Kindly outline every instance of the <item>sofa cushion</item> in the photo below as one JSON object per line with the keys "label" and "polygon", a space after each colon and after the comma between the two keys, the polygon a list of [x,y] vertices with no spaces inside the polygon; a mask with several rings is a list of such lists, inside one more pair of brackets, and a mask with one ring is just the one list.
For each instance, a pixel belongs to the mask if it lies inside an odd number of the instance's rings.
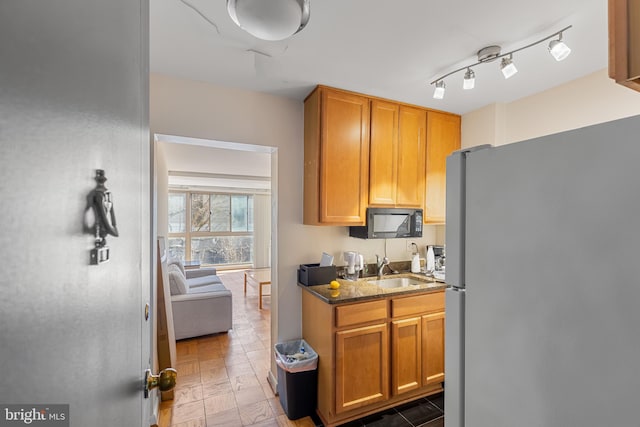
{"label": "sofa cushion", "polygon": [[198,277],[194,278],[186,279],[187,288],[190,289],[198,288],[204,286],[215,284],[222,284],[221,280],[218,276],[214,275],[209,275],[207,276]]}
{"label": "sofa cushion", "polygon": [[198,287],[192,287],[188,290],[187,294],[191,295],[199,293],[224,293],[231,292],[221,283],[216,283]]}
{"label": "sofa cushion", "polygon": [[222,332],[226,332],[232,328],[232,293],[222,284],[213,284],[188,290],[187,294],[170,296],[173,315],[175,336],[176,340]]}
{"label": "sofa cushion", "polygon": [[186,294],[188,290],[187,282],[185,277],[178,265],[172,264],[168,266],[168,274],[170,287],[170,291],[171,295]]}

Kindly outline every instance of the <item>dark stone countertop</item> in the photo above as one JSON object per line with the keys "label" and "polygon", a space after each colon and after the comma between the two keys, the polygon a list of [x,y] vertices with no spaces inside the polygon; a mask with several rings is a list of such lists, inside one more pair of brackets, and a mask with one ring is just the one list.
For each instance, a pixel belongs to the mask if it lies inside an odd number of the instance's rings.
{"label": "dark stone countertop", "polygon": [[327,303],[332,304],[337,304],[383,298],[393,295],[407,295],[417,293],[424,293],[444,290],[447,286],[445,283],[437,281],[430,277],[424,275],[411,273],[401,273],[397,274],[384,275],[383,279],[407,278],[412,279],[410,284],[406,286],[387,288],[379,286],[371,282],[377,279],[375,276],[361,279],[357,281],[351,281],[343,279],[336,279],[340,284],[340,288],[335,290],[330,288],[328,284],[310,286],[306,286],[298,283],[298,286]]}

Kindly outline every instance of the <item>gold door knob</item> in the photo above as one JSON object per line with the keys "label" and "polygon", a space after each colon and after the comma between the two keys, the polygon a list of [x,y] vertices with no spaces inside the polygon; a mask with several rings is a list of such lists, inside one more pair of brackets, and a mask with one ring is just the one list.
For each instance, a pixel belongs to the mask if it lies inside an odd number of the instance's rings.
{"label": "gold door knob", "polygon": [[149,391],[157,387],[162,392],[171,390],[175,387],[177,378],[177,371],[172,368],[163,369],[158,375],[152,374],[150,369],[145,370],[144,393],[146,399],[149,395]]}

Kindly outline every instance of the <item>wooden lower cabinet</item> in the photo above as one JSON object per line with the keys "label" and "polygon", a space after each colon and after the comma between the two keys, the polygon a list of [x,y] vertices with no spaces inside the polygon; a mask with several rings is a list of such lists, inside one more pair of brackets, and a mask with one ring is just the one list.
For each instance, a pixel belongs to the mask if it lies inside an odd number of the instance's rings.
{"label": "wooden lower cabinet", "polygon": [[388,348],[388,328],[386,323],[336,332],[336,413],[342,413],[348,410],[368,405],[377,402],[387,400],[389,395]]}
{"label": "wooden lower cabinet", "polygon": [[445,311],[422,316],[422,369],[422,384],[425,385],[440,383],[444,381],[445,334]]}
{"label": "wooden lower cabinet", "polygon": [[422,350],[421,317],[399,320],[395,320],[391,322],[392,328],[391,347],[392,353],[392,394],[397,395],[420,388],[422,385],[421,374],[422,366]]}
{"label": "wooden lower cabinet", "polygon": [[390,296],[374,300],[341,304],[328,304],[311,292],[302,291],[303,337],[318,354],[318,405],[317,412],[326,427],[330,427],[345,423],[443,390],[444,368],[444,291],[429,292],[407,296]]}

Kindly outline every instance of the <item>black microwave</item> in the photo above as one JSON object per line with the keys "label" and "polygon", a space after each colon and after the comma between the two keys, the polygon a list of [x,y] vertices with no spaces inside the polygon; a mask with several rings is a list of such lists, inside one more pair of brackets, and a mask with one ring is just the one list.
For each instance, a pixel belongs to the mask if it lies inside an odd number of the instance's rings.
{"label": "black microwave", "polygon": [[392,208],[368,208],[366,216],[366,226],[349,226],[349,236],[365,239],[422,237],[423,219],[423,209]]}

